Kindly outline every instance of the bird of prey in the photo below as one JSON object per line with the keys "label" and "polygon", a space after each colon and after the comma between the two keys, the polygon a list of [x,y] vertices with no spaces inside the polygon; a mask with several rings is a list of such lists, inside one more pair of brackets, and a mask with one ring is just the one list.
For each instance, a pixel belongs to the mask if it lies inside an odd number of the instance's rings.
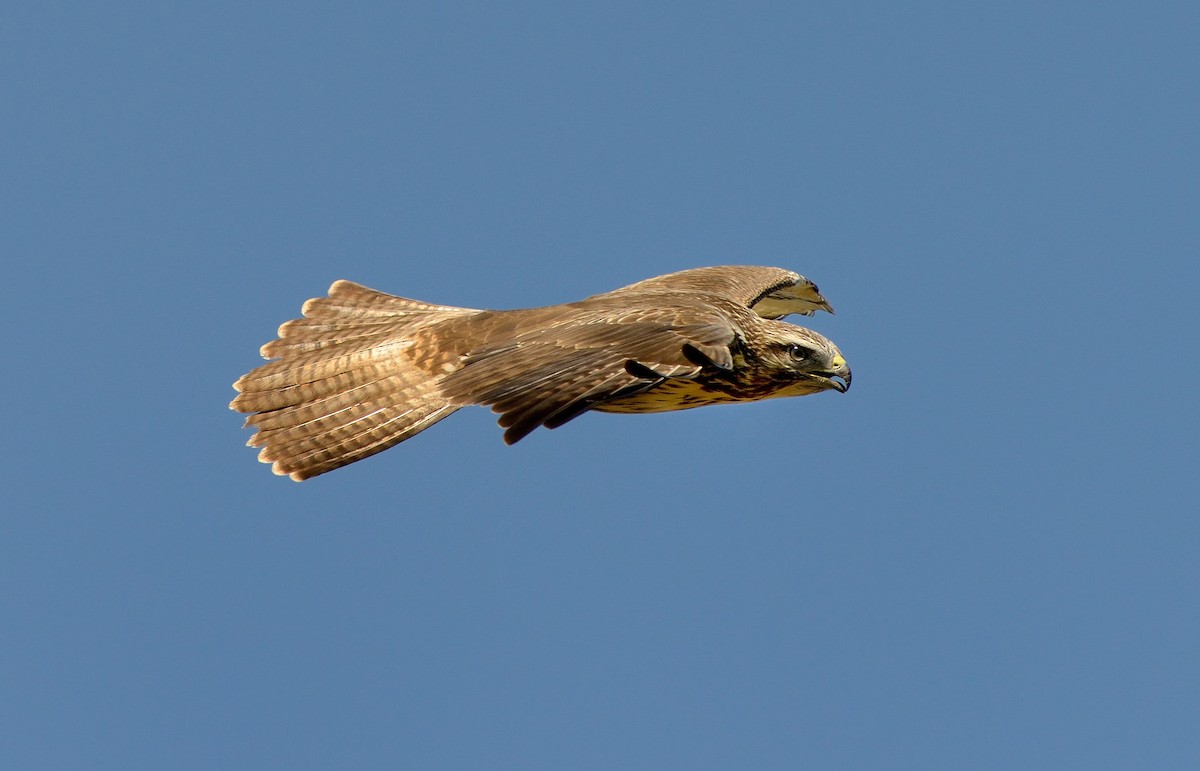
{"label": "bird of prey", "polygon": [[817,332],[777,320],[789,315],[834,311],[812,282],[792,271],[770,267],[726,266],[691,269],[653,278],[576,302],[539,308],[494,311],[436,305],[383,293],[343,279],[332,283],[327,297],[310,299],[302,307],[303,318],[285,322],[260,354],[271,361],[239,378],[231,409],[250,414],[245,424],[258,430],[248,442],[277,473],[301,481],[375,454],[417,434],[466,405],[485,405],[498,414],[507,444],[518,441],[539,426],[557,428],[588,410],[622,413],[658,412],[849,389],[852,372],[837,347]]}

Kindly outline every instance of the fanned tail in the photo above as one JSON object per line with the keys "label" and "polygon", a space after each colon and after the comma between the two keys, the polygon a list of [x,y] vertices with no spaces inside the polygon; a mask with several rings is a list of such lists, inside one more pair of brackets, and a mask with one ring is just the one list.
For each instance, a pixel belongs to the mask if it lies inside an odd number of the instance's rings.
{"label": "fanned tail", "polygon": [[420,332],[449,317],[478,313],[471,309],[434,305],[376,291],[342,279],[331,286],[327,297],[311,299],[303,305],[304,317],[281,325],[277,339],[261,347],[263,357],[276,359],[244,375],[233,385],[240,393],[230,404],[231,409],[250,414],[245,424],[258,430],[247,444],[262,448],[258,459],[272,464],[273,472],[300,481],[378,453],[430,427],[459,408],[442,397],[437,374],[422,368],[411,354]]}

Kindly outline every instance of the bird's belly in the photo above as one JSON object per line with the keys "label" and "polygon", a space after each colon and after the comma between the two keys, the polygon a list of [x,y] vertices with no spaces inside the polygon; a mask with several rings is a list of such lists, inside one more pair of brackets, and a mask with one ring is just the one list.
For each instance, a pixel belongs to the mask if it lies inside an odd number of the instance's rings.
{"label": "bird's belly", "polygon": [[719,404],[736,403],[745,399],[715,388],[708,384],[694,380],[681,378],[668,380],[645,392],[597,404],[592,409],[605,412],[622,413],[643,413],[673,411]]}
{"label": "bird's belly", "polygon": [[643,413],[681,410],[720,404],[742,403],[777,398],[803,396],[827,390],[832,387],[828,381],[806,380],[787,382],[742,377],[717,380],[695,380],[686,378],[668,379],[648,391],[597,404],[591,408],[597,411],[620,413]]}

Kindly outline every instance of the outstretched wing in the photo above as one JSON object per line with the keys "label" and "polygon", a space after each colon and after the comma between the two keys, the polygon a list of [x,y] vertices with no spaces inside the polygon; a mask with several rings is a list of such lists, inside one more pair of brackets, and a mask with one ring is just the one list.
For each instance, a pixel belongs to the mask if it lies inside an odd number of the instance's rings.
{"label": "outstretched wing", "polygon": [[539,426],[555,428],[602,402],[647,390],[668,378],[692,378],[706,371],[733,367],[732,346],[739,332],[734,322],[711,306],[622,308],[603,302],[597,307],[584,304],[573,307],[557,306],[552,316],[526,318],[514,335],[474,350],[461,367],[442,381],[443,396],[453,404],[486,404],[499,414],[507,444],[518,441]]}
{"label": "outstretched wing", "polygon": [[832,307],[821,294],[814,283],[792,271],[775,267],[747,266],[718,266],[692,269],[647,279],[597,297],[637,293],[686,292],[725,297],[753,310],[762,317],[776,319],[792,314],[811,315],[818,310],[834,313]]}

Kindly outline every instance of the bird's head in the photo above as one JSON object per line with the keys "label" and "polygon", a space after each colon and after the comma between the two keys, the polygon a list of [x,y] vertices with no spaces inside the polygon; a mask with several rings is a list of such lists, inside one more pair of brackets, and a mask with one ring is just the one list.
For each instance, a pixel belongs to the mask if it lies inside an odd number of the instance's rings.
{"label": "bird's head", "polygon": [[823,336],[809,329],[778,321],[765,321],[765,333],[755,351],[762,365],[773,371],[778,379],[792,381],[777,394],[781,396],[801,395],[830,389],[845,393],[849,389],[851,381],[851,369],[835,344]]}

